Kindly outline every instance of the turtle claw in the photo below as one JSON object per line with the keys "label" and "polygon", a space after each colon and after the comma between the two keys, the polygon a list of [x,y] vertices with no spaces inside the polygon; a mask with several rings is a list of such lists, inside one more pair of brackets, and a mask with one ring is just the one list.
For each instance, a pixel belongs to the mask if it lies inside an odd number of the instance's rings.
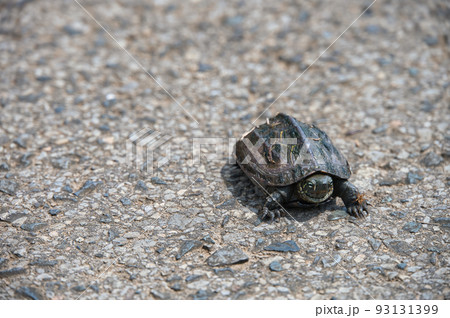
{"label": "turtle claw", "polygon": [[266,207],[265,206],[262,210],[260,217],[262,221],[263,219],[269,218],[271,223],[275,220],[279,220],[279,219],[281,216],[282,215],[279,209],[270,210]]}
{"label": "turtle claw", "polygon": [[354,202],[353,204],[346,207],[347,209],[348,214],[357,218],[364,218],[368,216],[370,211],[367,201],[364,200],[364,201],[360,203],[358,202]]}

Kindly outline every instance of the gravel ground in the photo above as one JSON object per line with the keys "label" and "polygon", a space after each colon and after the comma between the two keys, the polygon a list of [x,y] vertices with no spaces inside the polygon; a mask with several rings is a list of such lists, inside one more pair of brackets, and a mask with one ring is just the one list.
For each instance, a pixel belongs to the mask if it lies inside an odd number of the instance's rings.
{"label": "gravel ground", "polygon": [[[449,97],[450,7],[447,1],[378,1],[311,66],[318,56],[370,5],[369,1],[167,1],[80,1],[83,7],[115,37],[113,41],[75,1],[37,1],[0,8],[0,203],[0,298],[92,299],[449,299],[450,162]],[[261,222],[256,215],[265,199],[230,158],[227,145],[248,129],[281,111],[324,129],[350,162],[353,173],[351,181],[363,190],[374,212],[365,220],[349,218],[341,201],[306,211],[291,208],[292,217],[284,217],[275,223]],[[138,159],[130,155],[130,134],[142,130],[159,135],[161,145],[154,152],[154,167],[142,170]],[[216,152],[204,145],[198,157],[193,149],[194,138],[215,138],[224,145]],[[172,99],[150,76],[154,76],[173,95]],[[277,100],[279,95],[304,71],[308,70]],[[135,59],[126,54],[118,45],[125,47]],[[276,101],[259,119],[258,115]]]}

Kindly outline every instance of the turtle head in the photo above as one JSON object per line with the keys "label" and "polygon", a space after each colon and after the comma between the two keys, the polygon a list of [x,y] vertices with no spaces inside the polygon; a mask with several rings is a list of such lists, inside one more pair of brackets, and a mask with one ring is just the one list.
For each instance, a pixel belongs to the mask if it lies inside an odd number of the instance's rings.
{"label": "turtle head", "polygon": [[333,191],[333,179],[329,175],[323,174],[318,173],[310,176],[298,182],[297,187],[297,195],[299,199],[307,203],[320,203],[326,200],[332,195]]}

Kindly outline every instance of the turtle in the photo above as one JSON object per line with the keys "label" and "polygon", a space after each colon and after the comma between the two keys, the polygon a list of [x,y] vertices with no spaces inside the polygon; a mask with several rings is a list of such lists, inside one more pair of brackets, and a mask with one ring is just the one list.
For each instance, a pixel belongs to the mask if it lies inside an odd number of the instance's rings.
{"label": "turtle", "polygon": [[285,210],[283,206],[293,203],[300,207],[307,206],[315,206],[328,202],[337,196],[343,200],[348,214],[357,218],[366,217],[369,213],[368,202],[355,186],[347,180],[351,177],[351,170],[348,162],[342,154],[333,144],[327,134],[314,125],[306,124],[284,113],[279,113],[262,124],[247,132],[236,142],[235,149],[236,160],[239,166],[255,185],[263,190],[267,196],[263,207],[260,212],[261,219],[268,217],[272,220],[281,216]]}

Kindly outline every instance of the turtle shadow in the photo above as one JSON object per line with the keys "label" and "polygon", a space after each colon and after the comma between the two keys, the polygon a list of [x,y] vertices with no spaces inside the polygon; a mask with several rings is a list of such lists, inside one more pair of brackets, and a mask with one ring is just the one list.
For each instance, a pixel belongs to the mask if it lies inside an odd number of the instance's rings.
{"label": "turtle shadow", "polygon": [[[257,215],[260,210],[264,205],[266,196],[262,189],[260,189],[254,185],[237,164],[226,163],[221,170],[221,175],[228,189],[234,197],[233,201],[237,202],[251,210]],[[317,206],[291,205],[285,207],[285,217],[301,223],[309,221],[311,219],[316,218],[319,214],[336,210],[341,208],[336,204],[336,200],[334,199],[326,203]],[[229,201],[217,206],[228,205]]]}

